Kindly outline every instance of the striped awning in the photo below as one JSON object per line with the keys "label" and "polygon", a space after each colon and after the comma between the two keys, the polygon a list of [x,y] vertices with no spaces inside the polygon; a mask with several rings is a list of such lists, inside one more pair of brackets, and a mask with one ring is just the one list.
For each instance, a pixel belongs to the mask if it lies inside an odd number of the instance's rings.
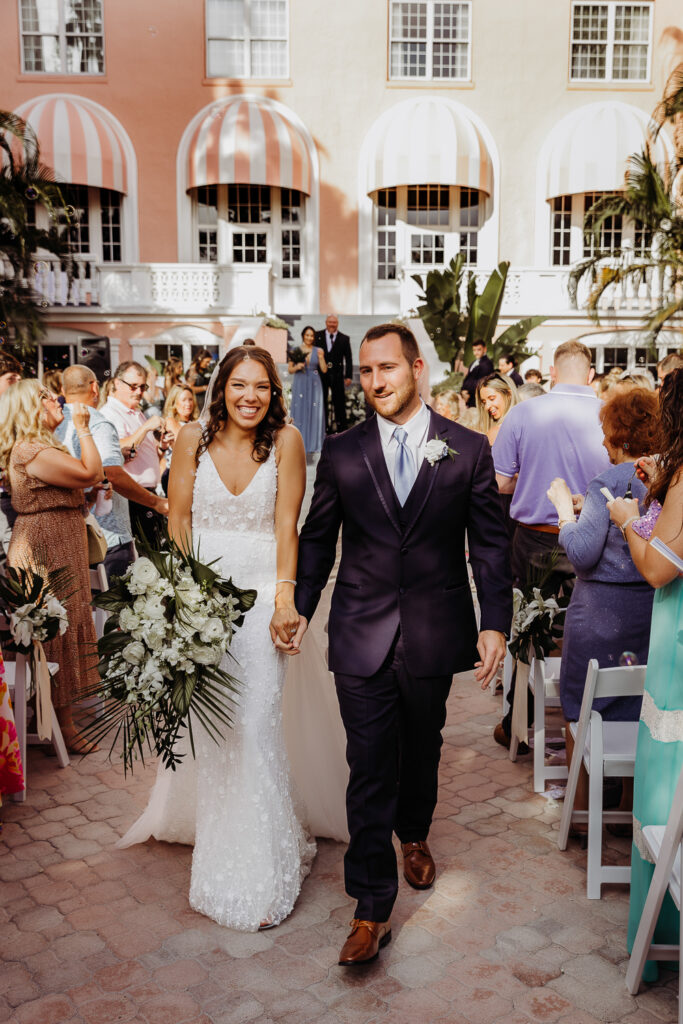
{"label": "striped awning", "polygon": [[373,129],[372,154],[367,164],[365,190],[369,195],[380,189],[402,185],[431,184],[450,185],[473,188],[491,196],[493,189],[493,172],[492,161],[486,145],[467,108],[446,98],[428,96],[399,102],[379,118]]}
{"label": "striped awning", "polygon": [[235,96],[216,101],[198,120],[192,132],[188,157],[188,189],[215,184],[254,184],[290,188],[311,195],[313,177],[310,152],[303,132],[282,106],[264,98],[251,96]]}
{"label": "striped awning", "polygon": [[[546,198],[592,192],[611,192],[623,189],[628,160],[631,155],[642,152],[647,138],[649,118],[641,109],[619,101],[602,101],[585,105],[563,118],[554,128],[549,139],[550,154],[545,185]],[[664,165],[670,160],[666,137],[661,133],[651,150],[655,164]]]}
{"label": "striped awning", "polygon": [[13,111],[29,124],[38,138],[42,162],[53,169],[62,182],[111,189],[121,193],[128,192],[129,171],[122,131],[116,119],[100,106],[82,97],[68,94],[49,94],[27,101]]}

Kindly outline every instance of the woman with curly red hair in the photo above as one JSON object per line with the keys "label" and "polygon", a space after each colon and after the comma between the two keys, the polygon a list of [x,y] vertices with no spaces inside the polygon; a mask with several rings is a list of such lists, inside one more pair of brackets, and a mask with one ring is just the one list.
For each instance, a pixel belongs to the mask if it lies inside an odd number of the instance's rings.
{"label": "woman with curly red hair", "polygon": [[[658,443],[658,399],[654,392],[635,386],[614,388],[600,412],[604,436],[603,443],[612,465],[589,483],[579,520],[575,521],[572,496],[566,482],[557,478],[552,483],[547,495],[558,511],[559,539],[578,575],[565,619],[560,685],[560,696],[566,723],[578,721],[589,659],[596,659],[601,667],[617,666],[624,651],[635,655],[639,663],[647,664],[654,590],[639,574],[620,530],[612,523],[601,488],[607,488],[615,496],[627,495],[644,504],[647,489],[636,476],[636,463],[640,457],[654,454]],[[641,699],[636,696],[599,699],[595,705],[605,719],[638,721]],[[575,808],[580,809],[587,807],[587,778],[581,773]],[[569,727],[566,731],[568,761],[574,748]]]}

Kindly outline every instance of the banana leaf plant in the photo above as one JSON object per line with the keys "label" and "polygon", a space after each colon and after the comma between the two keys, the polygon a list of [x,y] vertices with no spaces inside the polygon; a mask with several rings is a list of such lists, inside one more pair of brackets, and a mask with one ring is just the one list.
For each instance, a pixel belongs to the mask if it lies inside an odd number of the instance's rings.
{"label": "banana leaf plant", "polygon": [[472,360],[472,346],[475,341],[484,341],[494,362],[504,352],[521,360],[533,354],[526,346],[526,340],[531,330],[547,318],[541,316],[527,317],[510,326],[498,338],[494,339],[503,300],[507,276],[510,264],[506,261],[501,262],[488,278],[481,293],[478,292],[476,279],[472,271],[466,271],[463,255],[459,253],[444,270],[430,270],[423,281],[422,275],[412,275],[422,291],[417,312],[442,361],[448,363],[452,371],[463,362],[467,364]]}

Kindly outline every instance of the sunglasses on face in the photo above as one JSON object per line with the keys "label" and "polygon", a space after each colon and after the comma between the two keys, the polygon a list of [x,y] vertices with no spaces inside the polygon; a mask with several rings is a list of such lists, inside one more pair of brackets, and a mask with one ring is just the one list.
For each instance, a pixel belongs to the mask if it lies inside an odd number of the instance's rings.
{"label": "sunglasses on face", "polygon": [[122,378],[116,378],[117,381],[126,385],[131,391],[140,391],[141,394],[143,394],[149,390],[147,383],[141,384],[132,384]]}

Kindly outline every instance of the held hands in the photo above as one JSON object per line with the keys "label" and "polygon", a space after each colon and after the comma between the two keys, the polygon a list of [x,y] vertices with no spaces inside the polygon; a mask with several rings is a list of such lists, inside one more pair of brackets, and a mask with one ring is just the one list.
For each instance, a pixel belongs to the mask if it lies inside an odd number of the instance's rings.
{"label": "held hands", "polygon": [[475,678],[481,685],[482,690],[486,689],[505,657],[506,649],[506,642],[503,634],[493,630],[484,630],[479,633],[477,648],[482,660],[475,662]]}
{"label": "held hands", "polygon": [[272,641],[276,649],[289,655],[295,655],[299,653],[301,641],[308,625],[308,620],[299,614],[293,604],[275,609],[269,628]]}
{"label": "held hands", "polygon": [[77,433],[88,430],[90,418],[90,410],[88,406],[82,403],[74,403],[71,410],[73,423]]}

